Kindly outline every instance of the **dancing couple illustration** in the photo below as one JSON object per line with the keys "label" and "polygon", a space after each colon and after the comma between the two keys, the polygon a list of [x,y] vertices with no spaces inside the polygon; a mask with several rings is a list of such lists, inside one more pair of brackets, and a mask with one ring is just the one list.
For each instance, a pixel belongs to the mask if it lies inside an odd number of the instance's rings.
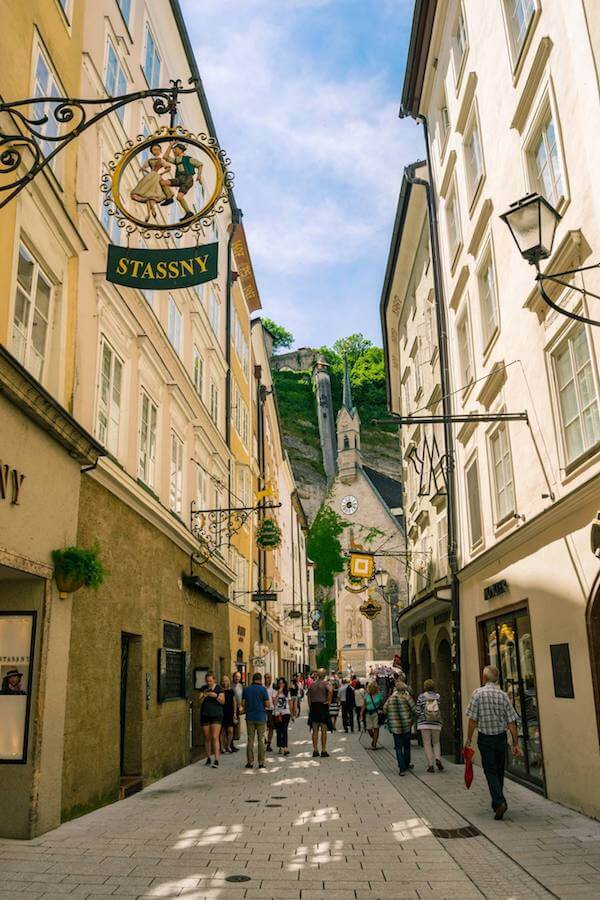
{"label": "dancing couple illustration", "polygon": [[[180,142],[172,142],[163,157],[160,143],[150,146],[150,155],[140,168],[145,173],[130,193],[131,199],[146,206],[145,222],[149,222],[150,218],[157,219],[157,205],[166,206],[171,205],[176,199],[184,214],[179,221],[184,222],[195,215],[184,197],[193,185],[195,177],[200,181],[202,166],[200,161],[188,155],[186,145]],[[171,166],[175,166],[175,175],[171,176]]]}

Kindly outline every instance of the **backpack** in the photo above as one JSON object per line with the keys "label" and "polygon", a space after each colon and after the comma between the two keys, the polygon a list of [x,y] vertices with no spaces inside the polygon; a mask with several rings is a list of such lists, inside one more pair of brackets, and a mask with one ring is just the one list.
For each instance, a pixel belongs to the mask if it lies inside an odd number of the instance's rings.
{"label": "backpack", "polygon": [[429,698],[425,700],[424,711],[425,721],[439,723],[440,719],[440,708],[438,699],[436,698]]}

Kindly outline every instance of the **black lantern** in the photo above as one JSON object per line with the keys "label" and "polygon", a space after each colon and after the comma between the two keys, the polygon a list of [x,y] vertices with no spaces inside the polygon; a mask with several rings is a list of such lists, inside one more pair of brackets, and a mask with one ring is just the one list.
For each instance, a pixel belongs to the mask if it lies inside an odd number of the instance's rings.
{"label": "black lantern", "polygon": [[389,573],[383,569],[378,569],[375,574],[375,579],[379,589],[383,592],[387,585],[389,577]]}
{"label": "black lantern", "polygon": [[509,210],[500,217],[507,225],[522,257],[531,264],[538,266],[540,261],[547,258],[551,255],[556,228],[561,217],[551,204],[543,197],[537,194],[530,194],[512,204]]}

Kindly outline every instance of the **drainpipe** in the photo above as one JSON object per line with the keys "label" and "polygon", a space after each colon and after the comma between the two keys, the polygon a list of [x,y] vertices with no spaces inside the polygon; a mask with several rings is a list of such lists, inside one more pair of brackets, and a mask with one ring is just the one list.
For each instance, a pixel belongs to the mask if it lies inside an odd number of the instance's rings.
{"label": "drainpipe", "polygon": [[[414,167],[408,166],[404,173],[411,183],[425,188],[427,200],[433,270],[442,399],[442,411],[444,418],[444,437],[447,478],[448,563],[450,571],[452,631],[454,722],[454,743],[455,761],[460,764],[462,745],[461,651],[460,638],[460,597],[457,554],[458,520],[454,436],[451,418],[452,414],[451,380],[449,362],[448,323],[444,297],[439,240],[439,228],[435,198],[435,187],[432,170],[428,124],[425,116],[418,114],[415,118],[423,125],[429,176],[429,181],[416,177]],[[401,119],[411,114],[401,109]]]}

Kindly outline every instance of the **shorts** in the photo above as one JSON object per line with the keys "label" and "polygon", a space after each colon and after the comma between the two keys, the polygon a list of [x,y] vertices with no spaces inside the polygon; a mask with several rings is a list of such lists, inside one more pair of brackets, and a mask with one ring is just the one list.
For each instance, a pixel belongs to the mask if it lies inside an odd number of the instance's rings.
{"label": "shorts", "polygon": [[194,176],[190,175],[184,175],[180,176],[175,176],[167,181],[172,187],[178,187],[180,193],[185,194],[189,191],[193,184]]}
{"label": "shorts", "polygon": [[312,703],[309,712],[309,721],[312,726],[320,726],[330,729],[332,728],[328,704],[324,703]]}
{"label": "shorts", "polygon": [[273,713],[271,710],[267,710],[267,727],[270,729],[274,727]]}
{"label": "shorts", "polygon": [[213,725],[217,724],[221,725],[223,720],[221,716],[201,716],[200,721],[200,725]]}
{"label": "shorts", "polygon": [[379,720],[377,712],[367,712],[365,716],[366,727],[369,731],[369,729],[375,729],[379,727]]}

